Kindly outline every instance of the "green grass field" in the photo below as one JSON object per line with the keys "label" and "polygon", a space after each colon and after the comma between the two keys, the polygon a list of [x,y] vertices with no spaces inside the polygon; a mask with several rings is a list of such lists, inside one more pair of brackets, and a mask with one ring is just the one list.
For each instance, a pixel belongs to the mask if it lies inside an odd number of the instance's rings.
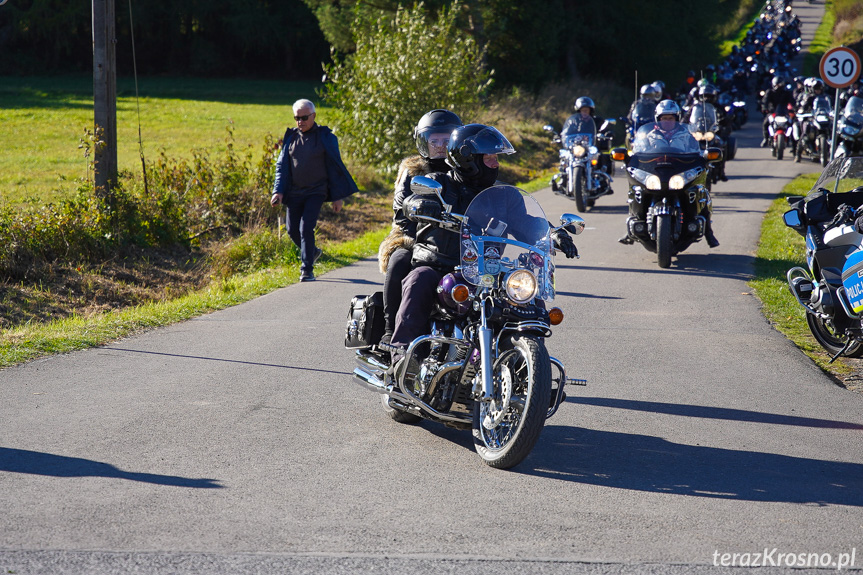
{"label": "green grass field", "polygon": [[[141,172],[138,137],[138,104],[144,153],[149,163],[163,151],[170,157],[190,157],[193,149],[219,151],[225,148],[229,125],[233,128],[235,145],[259,147],[268,133],[280,138],[289,124],[293,125],[291,103],[303,97],[318,101],[313,83],[232,79],[142,78],[138,81],[140,100],[136,103],[134,79],[124,78],[117,80],[118,163],[120,170]],[[88,161],[79,147],[80,141],[93,126],[93,86],[91,76],[62,77],[0,77],[0,157],[0,199],[14,205],[30,198],[49,203],[65,190],[75,188],[74,180],[88,177]],[[326,124],[327,110],[321,107],[318,120]]]}

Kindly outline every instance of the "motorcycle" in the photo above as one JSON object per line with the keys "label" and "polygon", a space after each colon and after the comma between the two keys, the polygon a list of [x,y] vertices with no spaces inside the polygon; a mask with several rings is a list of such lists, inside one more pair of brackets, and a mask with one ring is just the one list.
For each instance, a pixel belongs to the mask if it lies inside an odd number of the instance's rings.
{"label": "motorcycle", "polygon": [[855,220],[862,214],[863,198],[863,157],[833,159],[826,167],[810,192],[805,196],[791,196],[787,199],[791,207],[783,216],[785,225],[799,233],[806,240],[806,267],[793,267],[785,274],[790,291],[805,310],[807,324],[816,341],[836,359],[840,356],[863,357],[863,327],[860,314],[863,310],[863,235],[860,222]]}
{"label": "motorcycle", "polygon": [[777,160],[782,160],[784,156],[784,152],[787,147],[791,146],[791,126],[793,119],[794,113],[788,110],[777,110],[769,115],[768,131],[772,154]]}
{"label": "motorcycle", "polygon": [[830,142],[833,120],[833,110],[828,97],[821,95],[814,100],[812,111],[807,113],[798,113],[793,128],[794,137],[797,142],[795,160],[799,163],[804,155],[816,161],[820,161],[822,166],[826,166],[830,160]]}
{"label": "motorcycle", "polygon": [[414,194],[435,194],[446,209],[438,220],[425,215],[417,217],[460,235],[460,266],[440,280],[428,333],[409,343],[402,360],[390,365],[384,347],[379,344],[383,326],[381,298],[357,296],[351,304],[346,331],[346,347],[356,349],[355,381],[380,394],[385,411],[398,423],[415,423],[423,419],[473,431],[475,450],[484,462],[493,468],[511,468],[525,459],[536,443],[546,420],[555,414],[565,396],[565,384],[587,384],[582,380],[568,379],[562,362],[548,354],[545,341],[563,318],[562,310],[544,306],[555,297],[552,232],[562,228],[578,235],[584,228],[584,220],[573,214],[562,214],[560,228],[551,228],[538,202],[515,187],[498,185],[477,194],[463,215],[454,213],[443,201],[439,182],[420,176],[412,178],[411,189]]}
{"label": "motorcycle", "polygon": [[731,128],[738,131],[748,120],[747,105],[745,99],[741,97],[735,92],[722,92],[719,97],[719,105],[724,107],[726,115],[730,118]]}
{"label": "motorcycle", "polygon": [[543,129],[554,134],[553,143],[562,143],[562,147],[559,151],[560,160],[559,173],[554,175],[551,181],[552,190],[574,199],[578,211],[583,213],[588,208],[593,207],[599,197],[613,193],[611,185],[613,164],[607,154],[611,147],[612,138],[607,132],[615,124],[615,120],[605,120],[598,133],[592,116],[585,118],[577,114],[568,119],[560,134],[556,134],[552,126],[546,125]]}
{"label": "motorcycle", "polygon": [[638,129],[647,124],[653,123],[656,100],[639,99],[635,103],[634,107],[627,117],[621,119],[626,122],[626,127],[625,145],[627,149],[631,149],[632,142]]}
{"label": "motorcycle", "polygon": [[640,242],[647,250],[657,254],[659,268],[670,268],[672,256],[681,253],[693,243],[701,240],[704,236],[710,211],[710,198],[706,183],[709,173],[709,165],[721,160],[721,150],[711,147],[703,151],[693,135],[679,123],[673,121],[673,126],[661,132],[652,125],[644,126],[636,133],[631,154],[624,148],[615,148],[612,152],[614,159],[625,163],[630,186],[628,196],[630,215],[627,220],[628,237],[622,243]]}
{"label": "motorcycle", "polygon": [[710,103],[696,102],[690,109],[687,126],[704,153],[709,146],[719,148],[722,154],[722,159],[708,165],[709,174],[706,183],[708,190],[712,190],[712,184],[716,183],[725,176],[726,161],[733,159],[736,154],[736,140],[732,137],[723,137],[716,115],[716,111]]}
{"label": "motorcycle", "polygon": [[834,158],[846,157],[863,155],[863,98],[856,96],[852,96],[846,104],[837,125],[837,132],[838,142],[836,148]]}

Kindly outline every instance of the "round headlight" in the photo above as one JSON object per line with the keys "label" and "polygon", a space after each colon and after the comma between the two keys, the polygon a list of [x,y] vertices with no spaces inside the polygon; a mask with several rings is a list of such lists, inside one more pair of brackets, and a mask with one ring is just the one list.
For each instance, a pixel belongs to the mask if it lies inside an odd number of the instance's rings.
{"label": "round headlight", "polygon": [[703,139],[704,135],[702,132],[695,132],[694,131],[693,136],[697,141],[701,141]]}
{"label": "round headlight", "polygon": [[711,141],[714,139],[715,135],[713,132],[706,132],[704,135],[704,139],[707,141]]}
{"label": "round headlight", "polygon": [[537,281],[536,277],[530,270],[514,270],[507,278],[505,283],[507,296],[516,303],[521,304],[525,303],[533,299],[537,291]]}
{"label": "round headlight", "polygon": [[678,174],[671,177],[669,181],[669,188],[674,190],[678,190],[682,189],[685,185],[686,181],[680,174]]}
{"label": "round headlight", "polygon": [[655,175],[649,175],[645,181],[646,187],[651,190],[661,190],[662,186],[661,181],[659,177]]}
{"label": "round headlight", "polygon": [[586,148],[580,145],[578,145],[573,148],[573,152],[576,157],[583,157],[586,153]]}

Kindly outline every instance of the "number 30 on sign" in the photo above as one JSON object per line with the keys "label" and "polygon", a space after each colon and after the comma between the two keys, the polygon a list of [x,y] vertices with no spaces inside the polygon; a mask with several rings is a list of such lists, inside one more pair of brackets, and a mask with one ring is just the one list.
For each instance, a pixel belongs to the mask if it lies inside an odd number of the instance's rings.
{"label": "number 30 on sign", "polygon": [[847,87],[854,83],[860,75],[861,69],[861,61],[859,55],[852,49],[845,47],[838,47],[832,49],[825,53],[820,62],[819,67],[820,76],[828,86],[839,89]]}

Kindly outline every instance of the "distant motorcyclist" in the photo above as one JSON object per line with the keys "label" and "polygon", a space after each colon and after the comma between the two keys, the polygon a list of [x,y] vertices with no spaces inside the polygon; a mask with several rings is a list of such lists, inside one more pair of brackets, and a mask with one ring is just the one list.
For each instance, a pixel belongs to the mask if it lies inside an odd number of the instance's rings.
{"label": "distant motorcyclist", "polygon": [[[597,135],[599,135],[599,130],[605,121],[605,119],[595,114],[595,102],[589,97],[583,96],[576,99],[574,106],[577,113],[568,117],[563,126],[560,134],[566,134],[569,126],[580,124],[582,120],[590,117],[593,121],[597,131]],[[599,167],[607,173],[611,174],[612,170],[612,160],[608,154],[600,154],[599,160]]]}
{"label": "distant motorcyclist", "polygon": [[787,90],[785,80],[779,76],[774,76],[771,82],[771,89],[766,92],[761,101],[761,110],[764,115],[762,127],[763,139],[761,143],[761,147],[769,147],[770,143],[769,131],[768,127],[770,123],[770,115],[779,111],[786,113],[789,105],[793,105],[794,103],[791,92]]}

